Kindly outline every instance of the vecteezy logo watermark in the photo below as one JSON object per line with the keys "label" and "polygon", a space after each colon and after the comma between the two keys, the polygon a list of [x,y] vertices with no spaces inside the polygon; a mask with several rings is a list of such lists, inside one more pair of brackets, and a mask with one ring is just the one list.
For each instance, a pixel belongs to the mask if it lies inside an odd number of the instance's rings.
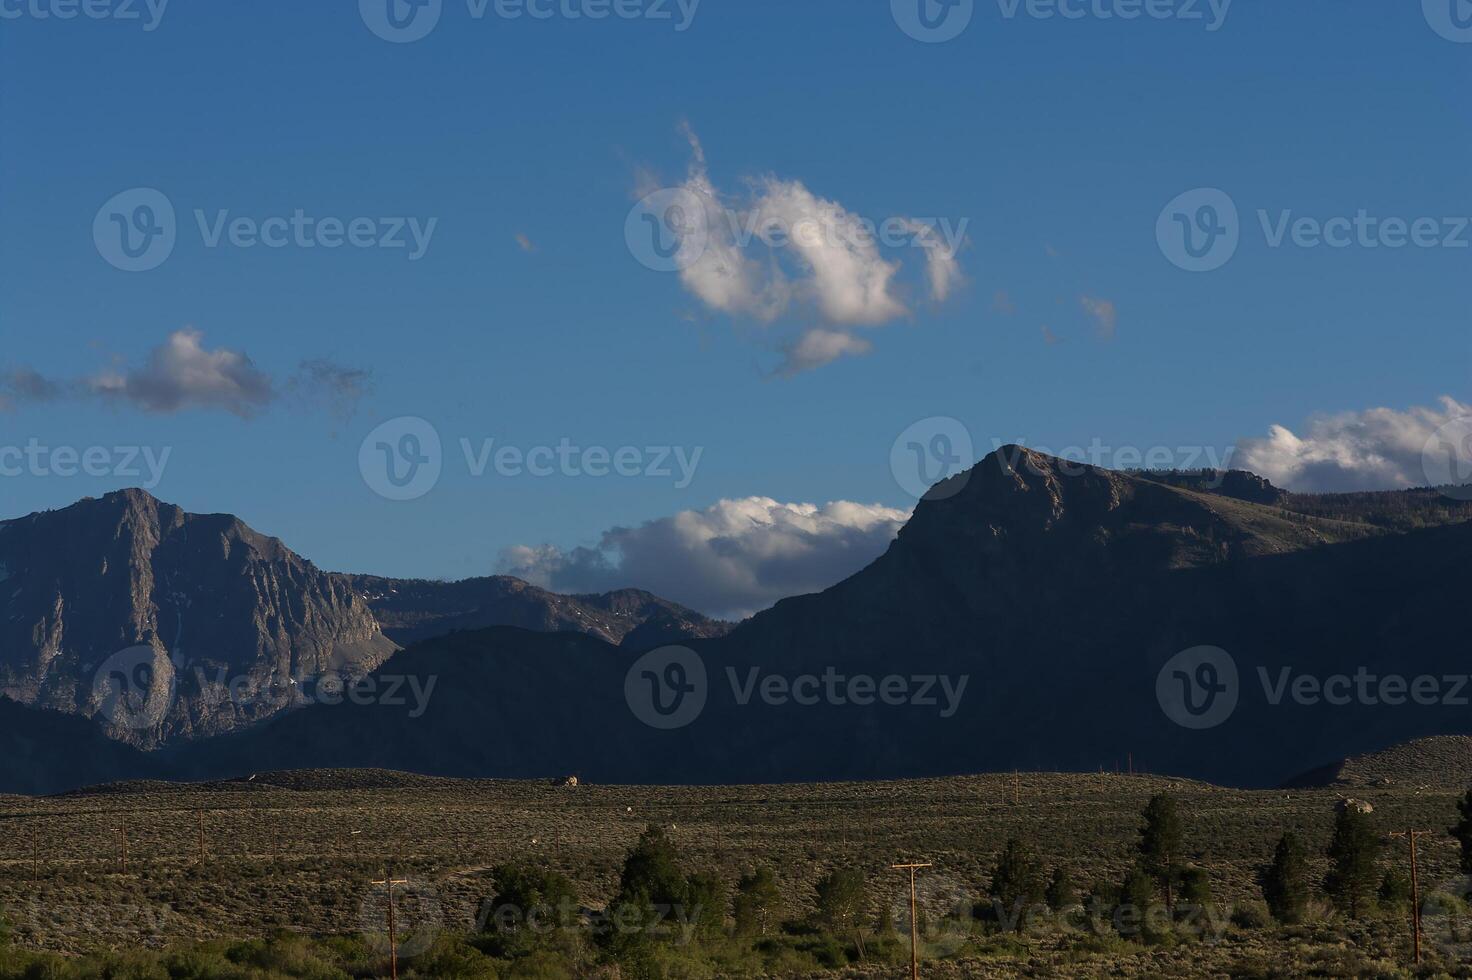
{"label": "vecteezy logo watermark", "polygon": [[[808,673],[791,677],[754,666],[741,670],[729,665],[724,670],[733,706],[746,707],[757,701],[771,708],[827,706],[841,707],[907,707],[937,710],[940,718],[951,719],[959,709],[970,675],[911,674],[876,677],[865,673],[847,674],[830,665],[820,673]],[[632,714],[649,726],[665,730],[683,728],[697,719],[705,708],[711,691],[704,661],[693,649],[669,645],[641,656],[625,673],[624,694]]]}
{"label": "vecteezy logo watermark", "polygon": [[143,489],[153,490],[161,483],[173,447],[121,446],[112,447],[96,446],[82,448],[70,446],[48,446],[33,437],[23,446],[0,446],[0,478],[14,478],[23,476],[71,478],[81,475],[96,478],[112,477],[128,479],[140,479]]}
{"label": "vecteezy logo watermark", "polygon": [[1472,418],[1463,417],[1449,421],[1438,428],[1424,445],[1422,459],[1423,469],[1428,485],[1439,488],[1448,497],[1462,501],[1472,501]]}
{"label": "vecteezy logo watermark", "polygon": [[1472,0],[1422,0],[1423,12],[1428,23],[1436,33],[1447,40],[1459,43],[1472,43]]}
{"label": "vecteezy logo watermark", "polygon": [[400,417],[384,422],[369,433],[359,447],[359,469],[365,483],[378,495],[390,500],[405,501],[420,498],[432,490],[440,478],[443,459],[442,446],[438,432],[431,423],[419,417]]}
{"label": "vecteezy logo watermark", "polygon": [[764,208],[740,211],[723,206],[714,197],[683,187],[660,188],[640,199],[628,212],[624,226],[625,241],[631,255],[643,266],[657,272],[680,272],[698,263],[716,238],[744,252],[757,240],[773,251],[792,248],[801,253],[821,245],[842,251],[911,248],[935,251],[953,259],[965,243],[969,219],[890,217],[877,221],[859,215],[851,221],[834,221],[823,215],[793,219]]}
{"label": "vecteezy logo watermark", "polygon": [[250,715],[261,716],[283,709],[316,704],[335,705],[346,702],[359,706],[408,707],[407,718],[418,719],[426,713],[439,677],[381,673],[357,674],[330,672],[302,679],[257,673],[231,675],[226,667],[207,670],[203,662],[187,658],[177,644],[172,654],[147,643],[122,649],[108,657],[93,673],[91,703],[96,715],[115,728],[139,731],[160,727],[167,719],[179,696],[182,681],[186,680],[213,705],[229,704]]}
{"label": "vecteezy logo watermark", "polygon": [[[193,210],[194,223],[204,248],[215,249],[226,247],[247,250],[262,247],[275,250],[289,248],[334,250],[339,248],[405,250],[409,261],[418,261],[428,252],[439,218],[398,217],[317,217],[297,207],[291,214],[265,217],[233,216],[229,209]],[[153,188],[135,188],[118,194],[103,205],[94,219],[93,236],[98,252],[108,263],[125,272],[142,272],[157,268],[169,258],[178,242],[179,230],[174,206],[167,196]]]}
{"label": "vecteezy logo watermark", "polygon": [[[1267,248],[1335,249],[1472,249],[1472,216],[1416,217],[1378,216],[1361,207],[1353,214],[1322,218],[1296,214],[1292,209],[1258,209],[1255,214]],[[1236,253],[1242,233],[1238,209],[1231,196],[1216,188],[1201,188],[1178,196],[1160,213],[1156,228],[1158,245],[1166,258],[1178,267],[1191,272],[1209,272],[1224,266]]]}
{"label": "vecteezy logo watermark", "polygon": [[107,658],[93,674],[92,701],[96,714],[115,728],[139,731],[157,726],[164,721],[175,699],[177,688],[177,675],[183,664],[163,651],[144,644],[125,648]]}
{"label": "vecteezy logo watermark", "polygon": [[1239,695],[1238,674],[1235,661],[1225,650],[1210,646],[1199,646],[1178,653],[1164,664],[1156,678],[1156,695],[1163,712],[1173,721],[1185,728],[1199,730],[1213,728],[1227,721],[1236,709]]}
{"label": "vecteezy logo watermark", "polygon": [[139,22],[145,32],[152,32],[160,26],[170,0],[0,0],[0,20],[15,20],[28,19],[40,21],[51,20],[70,21],[80,16],[92,20],[112,20],[122,22]]}
{"label": "vecteezy logo watermark", "polygon": [[[543,445],[527,448],[497,443],[496,438],[483,438],[477,443],[463,436],[459,441],[467,472],[473,478],[482,478],[491,472],[503,478],[533,477],[604,478],[613,477],[671,479],[675,489],[686,490],[694,480],[705,447],[661,446],[581,446],[564,437],[555,445]],[[418,417],[402,417],[383,423],[366,437],[359,450],[359,467],[365,481],[373,491],[391,500],[411,500],[426,495],[436,484],[441,475],[443,455],[438,431],[428,422]]]}
{"label": "vecteezy logo watermark", "polygon": [[392,943],[398,957],[403,960],[411,959],[429,950],[444,927],[444,915],[438,891],[431,883],[414,879],[396,880],[390,870],[381,881],[372,883],[359,908],[359,929],[373,951],[380,956],[389,955]]}
{"label": "vecteezy logo watermark", "polygon": [[966,30],[974,14],[975,0],[891,0],[892,17],[903,32],[915,40],[927,43],[940,43],[954,39]]}
{"label": "vecteezy logo watermark", "polygon": [[[1338,673],[1324,677],[1296,671],[1293,666],[1270,667],[1258,665],[1255,669],[1266,707],[1280,708],[1292,705],[1309,708],[1357,706],[1395,708],[1408,706],[1462,708],[1472,705],[1472,674],[1424,674],[1411,677],[1396,673],[1379,673],[1361,665],[1351,673]],[[1196,647],[1176,655],[1162,667],[1156,681],[1156,695],[1165,714],[1182,727],[1197,729],[1213,728],[1227,720],[1239,704],[1238,668],[1233,657],[1217,647]]]}
{"label": "vecteezy logo watermark", "polygon": [[443,12],[443,0],[359,0],[360,15],[365,25],[378,37],[392,43],[410,43],[423,39],[437,26]]}
{"label": "vecteezy logo watermark", "polygon": [[[918,949],[921,956],[933,959],[953,956],[974,940],[974,911],[976,903],[971,891],[963,881],[949,876],[927,873],[917,878],[914,910],[918,912],[913,931],[919,942]],[[907,935],[912,932],[910,893],[908,888],[902,886],[891,892],[889,916],[899,932]],[[890,880],[904,882],[898,878]]]}
{"label": "vecteezy logo watermark", "polygon": [[704,710],[708,693],[708,681],[704,662],[695,651],[679,646],[667,646],[646,653],[632,664],[626,674],[624,687],[625,699],[630,709],[639,720],[653,728],[667,730],[683,728],[696,720]]}
{"label": "vecteezy logo watermark", "polygon": [[630,211],[625,221],[625,240],[630,253],[645,267],[657,272],[675,272],[690,268],[704,255],[709,242],[709,235],[702,198],[686,188],[665,188],[642,197]]}
{"label": "vecteezy logo watermark", "polygon": [[172,254],[177,240],[177,226],[174,208],[167,196],[153,188],[136,188],[118,193],[102,206],[94,219],[93,238],[99,254],[110,264],[124,272],[141,272],[157,268]]}
{"label": "vecteezy logo watermark", "polygon": [[959,420],[948,417],[931,417],[915,423],[907,428],[895,439],[890,452],[890,470],[900,488],[916,499],[936,500],[948,498],[962,491],[969,478],[969,470],[974,461],[972,437],[967,427]]}
{"label": "vecteezy logo watermark", "polygon": [[705,698],[709,692],[704,662],[696,651],[683,646],[663,646],[650,651],[633,662],[624,678],[624,697],[635,717],[650,727],[667,731],[683,727],[700,717],[705,708]]}
{"label": "vecteezy logo watermark", "polygon": [[[609,19],[673,22],[675,32],[685,32],[692,24],[701,0],[464,0],[470,20],[478,22],[492,15],[501,20],[514,21],[525,19],[544,21],[556,19],[599,21]],[[362,21],[375,36],[392,43],[411,43],[427,37],[439,24],[444,10],[444,0],[358,0]]]}
{"label": "vecteezy logo watermark", "polygon": [[1213,188],[1200,188],[1180,194],[1161,211],[1156,224],[1157,243],[1166,258],[1181,269],[1192,272],[1207,272],[1220,268],[1232,259],[1238,249],[1240,238],[1240,219],[1235,203],[1224,191]]}
{"label": "vecteezy logo watermark", "polygon": [[1472,960],[1472,876],[1462,875],[1438,883],[1424,894],[1420,911],[1422,929],[1427,941],[1451,962],[1464,964]]}

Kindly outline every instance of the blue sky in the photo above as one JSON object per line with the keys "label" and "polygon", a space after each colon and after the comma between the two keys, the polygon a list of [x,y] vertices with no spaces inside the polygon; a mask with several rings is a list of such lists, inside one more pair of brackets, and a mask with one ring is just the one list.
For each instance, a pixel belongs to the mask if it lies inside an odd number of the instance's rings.
{"label": "blue sky", "polygon": [[[736,500],[877,505],[860,513],[788,514],[804,544],[778,534],[723,571],[737,611],[833,576],[876,549],[914,501],[890,467],[895,437],[920,419],[956,419],[982,455],[997,440],[1042,446],[1228,447],[1280,424],[1305,437],[1311,415],[1468,402],[1470,247],[1271,247],[1256,215],[1433,219],[1443,244],[1472,210],[1471,43],[1427,4],[1233,3],[1218,25],[1206,0],[1191,5],[1205,20],[1103,17],[1130,0],[1091,0],[1074,20],[978,0],[958,37],[926,44],[902,30],[904,0],[701,0],[689,20],[674,1],[624,0],[639,18],[568,19],[598,0],[559,0],[551,18],[475,16],[465,0],[445,0],[434,30],[411,44],[381,40],[355,2],[170,3],[150,31],[145,4],[92,0],[107,17],[52,17],[66,0],[4,0],[0,40],[0,373],[12,379],[0,416],[0,446],[170,448],[157,495],[192,510],[234,512],[327,568],[455,578],[506,567],[505,548],[553,544],[557,561],[605,533]],[[690,179],[694,134],[723,205],[755,207],[772,188],[805,191],[853,216],[964,220],[968,244],[954,257],[963,281],[940,300],[927,286],[924,248],[879,251],[899,314],[860,324],[804,299],[814,273],[788,250],[747,249],[754,267],[795,291],[776,314],[724,309],[680,274],[645,269],[625,242],[625,221],[641,192]],[[374,220],[375,238],[397,218],[436,219],[422,258],[398,248],[207,247],[193,213]],[[699,447],[694,477],[470,474],[458,440],[518,447]],[[1240,247],[1219,270],[1184,272],[1164,255],[1155,230],[1166,202],[1196,188],[1221,188],[1240,210]],[[385,500],[360,472],[360,444],[380,423],[406,415],[428,420],[443,441],[442,475],[415,500]],[[105,201],[137,187],[159,190],[177,211],[177,244],[158,268],[130,273],[108,264],[92,233]],[[28,468],[0,478],[0,516],[9,517],[142,481],[134,476],[61,476]],[[855,339],[869,350],[791,373],[784,352],[815,331]],[[1320,432],[1330,454],[1394,432],[1397,420],[1355,418]],[[1313,483],[1275,444],[1258,451],[1288,482]],[[243,390],[197,392],[194,359]],[[692,542],[667,521],[668,548],[716,547]],[[1433,427],[1459,412],[1443,405],[1419,423]],[[1362,472],[1351,458],[1334,471],[1348,485]],[[1372,464],[1368,484],[1397,480]]]}

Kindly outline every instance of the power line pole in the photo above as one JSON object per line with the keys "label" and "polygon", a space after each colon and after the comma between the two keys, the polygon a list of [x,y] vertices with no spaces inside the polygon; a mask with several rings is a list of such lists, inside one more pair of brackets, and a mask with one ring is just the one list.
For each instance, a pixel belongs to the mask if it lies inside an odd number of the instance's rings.
{"label": "power line pole", "polygon": [[127,834],[126,815],[120,816],[120,824],[118,829],[120,849],[120,853],[121,873],[127,874],[128,850],[128,841]]}
{"label": "power line pole", "polygon": [[916,870],[933,867],[931,863],[892,864],[892,870],[908,870],[910,885],[910,913],[912,962],[911,967],[911,974],[912,980],[919,980],[918,959],[918,937],[917,914],[916,881]]}
{"label": "power line pole", "polygon": [[197,814],[198,826],[198,860],[201,867],[205,866],[206,860],[205,829],[205,822],[204,811],[200,810]]}
{"label": "power line pole", "polygon": [[393,889],[394,884],[406,884],[408,879],[394,879],[390,870],[386,870],[386,879],[371,882],[372,884],[386,886],[388,899],[387,922],[390,951],[391,980],[397,980],[397,950],[395,912]]}
{"label": "power line pole", "polygon": [[1404,832],[1392,832],[1389,836],[1393,838],[1406,838],[1409,842],[1411,869],[1413,943],[1414,964],[1418,967],[1421,963],[1421,911],[1419,899],[1418,870],[1416,841],[1418,837],[1431,836],[1435,832],[1422,830],[1411,830]]}

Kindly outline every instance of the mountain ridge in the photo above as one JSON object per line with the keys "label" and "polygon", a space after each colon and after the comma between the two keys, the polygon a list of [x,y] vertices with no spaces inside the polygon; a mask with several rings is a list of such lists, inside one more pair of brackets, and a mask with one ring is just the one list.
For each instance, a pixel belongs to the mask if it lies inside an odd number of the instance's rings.
{"label": "mountain ridge", "polygon": [[[1403,714],[1268,702],[1257,689],[1259,669],[1271,676],[1284,667],[1325,675],[1361,663],[1378,670],[1440,670],[1454,667],[1444,620],[1417,614],[1421,602],[1448,604],[1472,585],[1460,557],[1472,543],[1472,523],[1428,527],[1403,533],[1365,523],[1327,519],[1025,453],[990,457],[922,502],[889,549],[869,566],[823,592],[788,598],[721,635],[685,644],[699,660],[705,705],[689,726],[666,732],[646,723],[634,708],[642,680],[635,655],[592,638],[495,629],[431,639],[399,654],[379,672],[439,677],[441,693],[415,717],[387,705],[310,709],[230,741],[226,757],[192,749],[179,763],[195,777],[247,763],[271,769],[309,745],[308,765],[403,768],[438,775],[520,778],[575,771],[596,782],[746,783],[900,778],[1017,769],[1092,771],[1134,759],[1151,770],[1234,785],[1271,786],[1329,759],[1468,723],[1455,711]],[[1176,655],[1207,644],[1235,656],[1240,704],[1221,725],[1196,731],[1176,724],[1159,701],[1158,680]],[[893,705],[765,700],[758,681],[828,676],[969,679],[957,710],[949,716],[914,699]]]}

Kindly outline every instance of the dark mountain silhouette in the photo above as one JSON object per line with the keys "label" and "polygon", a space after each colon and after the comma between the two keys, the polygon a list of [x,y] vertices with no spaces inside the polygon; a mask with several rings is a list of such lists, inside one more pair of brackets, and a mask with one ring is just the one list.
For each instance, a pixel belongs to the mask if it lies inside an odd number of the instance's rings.
{"label": "dark mountain silhouette", "polygon": [[[1271,785],[1330,760],[1422,735],[1472,730],[1467,707],[1297,703],[1280,679],[1356,673],[1450,676],[1466,670],[1459,610],[1472,582],[1462,557],[1472,545],[1472,523],[1397,532],[1365,520],[1328,520],[1237,497],[1058,461],[1009,447],[931,493],[883,557],[829,591],[785,600],[719,638],[690,641],[708,680],[706,706],[689,726],[668,732],[647,726],[631,709],[646,684],[688,684],[692,675],[630,669],[637,657],[592,638],[495,629],[434,639],[402,652],[374,675],[381,687],[404,675],[438,683],[422,713],[387,703],[313,707],[237,737],[189,747],[171,762],[195,778],[254,768],[372,766],[452,776],[542,776],[573,771],[592,781],[706,783],[895,777],[1020,768],[1084,770],[1125,765],[1243,785]],[[1170,720],[1156,691],[1194,675],[1163,670],[1178,652],[1204,645],[1222,648],[1235,662],[1237,707],[1217,726],[1197,731]],[[760,693],[771,675],[815,677],[816,704],[768,702]],[[822,692],[829,675],[847,701],[855,674],[874,678],[859,694],[890,690],[898,704],[839,703]],[[969,678],[951,715],[939,683],[921,688],[931,675]]]}
{"label": "dark mountain silhouette", "polygon": [[160,772],[157,761],[130,746],[107,737],[96,724],[86,719],[53,711],[36,710],[0,696],[0,793],[48,794],[86,785],[115,780],[143,778]]}
{"label": "dark mountain silhouette", "polygon": [[[167,748],[149,759],[173,777],[203,779],[298,767],[395,769],[439,776],[535,777],[573,773],[595,782],[738,782],[886,778],[1014,769],[1086,770],[1124,765],[1246,786],[1271,786],[1329,762],[1423,736],[1472,732],[1456,677],[1465,675],[1463,607],[1472,579],[1463,557],[1472,545],[1472,523],[1384,521],[1371,496],[1342,507],[1313,503],[1343,519],[1296,512],[1295,499],[1252,477],[1191,483],[1082,467],[1009,446],[931,492],[883,557],[825,592],[788,599],[720,636],[685,640],[692,653],[675,665],[640,653],[681,623],[658,612],[613,645],[596,636],[496,628],[456,632],[414,644],[368,674],[359,687],[249,729]],[[431,588],[382,613],[408,629],[438,617],[437,629],[474,609],[479,585],[467,586],[468,602]],[[1423,706],[1379,697],[1381,678],[1434,678],[1442,697]],[[1339,702],[1300,695],[1337,675],[1366,675],[1376,696]],[[1221,648],[1237,675],[1179,668],[1177,654],[1202,646]],[[1183,727],[1166,712],[1213,707],[1227,707],[1211,728]],[[666,731],[660,709],[677,712],[698,689],[706,703],[688,725]],[[1406,496],[1384,495],[1403,514]]]}

